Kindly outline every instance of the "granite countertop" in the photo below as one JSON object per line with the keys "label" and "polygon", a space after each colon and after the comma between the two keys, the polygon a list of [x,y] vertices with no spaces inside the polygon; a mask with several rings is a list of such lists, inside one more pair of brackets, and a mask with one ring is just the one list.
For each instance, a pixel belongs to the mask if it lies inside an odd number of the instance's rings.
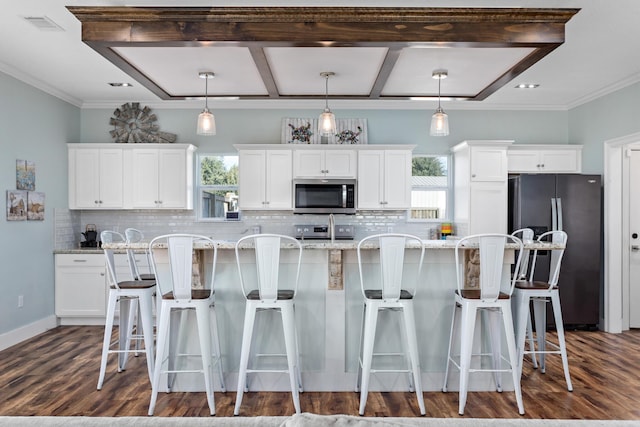
{"label": "granite countertop", "polygon": [[[303,249],[340,250],[355,250],[358,244],[358,240],[337,240],[332,242],[331,240],[301,240]],[[455,249],[457,240],[423,240],[426,249]],[[148,247],[148,242],[141,242],[128,244],[121,242],[117,243],[104,244],[103,247],[119,250],[123,250],[130,248],[137,250],[146,250]],[[532,242],[534,243],[525,244],[525,248],[533,250],[537,249],[542,250],[561,249],[563,245],[552,243],[544,243]],[[82,248],[78,249],[58,249],[53,253],[101,253],[101,249],[89,248]],[[232,240],[215,240],[215,244],[218,249],[229,250],[234,250],[236,241]],[[195,249],[205,249],[213,247],[210,243],[195,244]],[[377,245],[371,244],[367,244],[362,247],[368,249],[377,248]],[[293,247],[293,243],[283,242],[282,247],[285,248]],[[508,243],[507,247],[515,249],[516,245]],[[412,246],[419,247],[416,244]]]}

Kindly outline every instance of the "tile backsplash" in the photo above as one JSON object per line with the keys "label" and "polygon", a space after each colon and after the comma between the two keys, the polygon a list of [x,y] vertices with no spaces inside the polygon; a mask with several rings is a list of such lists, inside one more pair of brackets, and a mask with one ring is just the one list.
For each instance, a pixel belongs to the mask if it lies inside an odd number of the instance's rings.
{"label": "tile backsplash", "polygon": [[[260,226],[262,233],[275,233],[293,235],[293,224],[328,224],[327,215],[295,215],[286,211],[244,211],[240,221],[197,221],[195,211],[175,210],[122,210],[102,211],[55,209],[55,240],[57,249],[77,248],[82,238],[80,233],[84,231],[87,224],[95,224],[98,231],[111,230],[123,233],[126,228],[137,228],[143,232],[146,240],[162,234],[184,232],[212,236],[216,239],[236,239],[240,236],[251,232],[253,226]],[[429,238],[430,228],[438,227],[436,223],[415,222],[407,221],[406,211],[372,211],[349,215],[335,215],[336,225],[355,225],[356,240],[371,234],[391,231],[411,233],[423,238]]]}

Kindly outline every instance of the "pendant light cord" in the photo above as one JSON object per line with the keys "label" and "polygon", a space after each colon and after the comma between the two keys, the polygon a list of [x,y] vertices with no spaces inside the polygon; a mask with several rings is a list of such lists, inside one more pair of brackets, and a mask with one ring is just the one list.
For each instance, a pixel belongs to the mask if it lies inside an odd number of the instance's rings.
{"label": "pendant light cord", "polygon": [[328,110],[329,110],[328,103],[328,83],[329,77],[328,73],[325,77],[325,111]]}
{"label": "pendant light cord", "polygon": [[440,75],[440,76],[438,79],[438,110],[442,109],[441,108],[440,99],[441,101],[441,85],[442,75]]}
{"label": "pendant light cord", "polygon": [[205,110],[209,111],[208,110],[208,83],[209,77],[208,74],[205,78]]}

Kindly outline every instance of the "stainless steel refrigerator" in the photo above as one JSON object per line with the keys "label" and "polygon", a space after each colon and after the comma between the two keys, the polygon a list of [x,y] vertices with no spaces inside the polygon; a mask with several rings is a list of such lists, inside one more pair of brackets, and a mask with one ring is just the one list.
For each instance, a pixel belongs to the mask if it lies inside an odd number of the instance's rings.
{"label": "stainless steel refrigerator", "polygon": [[[563,174],[523,174],[509,177],[509,213],[508,222],[509,232],[526,227],[533,229],[536,237],[547,230],[561,229],[568,233],[568,241],[562,262],[559,280],[560,297],[564,324],[567,329],[594,329],[599,322],[601,305],[602,259],[602,192],[601,175]],[[536,269],[535,280],[547,280],[549,265],[548,254],[539,254]],[[553,317],[547,314],[547,326],[553,326]]]}

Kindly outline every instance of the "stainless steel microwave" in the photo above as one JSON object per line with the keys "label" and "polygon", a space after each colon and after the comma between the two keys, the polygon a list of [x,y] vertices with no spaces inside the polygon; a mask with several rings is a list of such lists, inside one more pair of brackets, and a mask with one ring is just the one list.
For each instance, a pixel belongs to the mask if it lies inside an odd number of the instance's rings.
{"label": "stainless steel microwave", "polygon": [[309,213],[320,214],[338,213],[345,214],[354,214],[356,211],[356,179],[328,179],[299,179],[293,181],[294,201],[294,213],[299,214]]}

